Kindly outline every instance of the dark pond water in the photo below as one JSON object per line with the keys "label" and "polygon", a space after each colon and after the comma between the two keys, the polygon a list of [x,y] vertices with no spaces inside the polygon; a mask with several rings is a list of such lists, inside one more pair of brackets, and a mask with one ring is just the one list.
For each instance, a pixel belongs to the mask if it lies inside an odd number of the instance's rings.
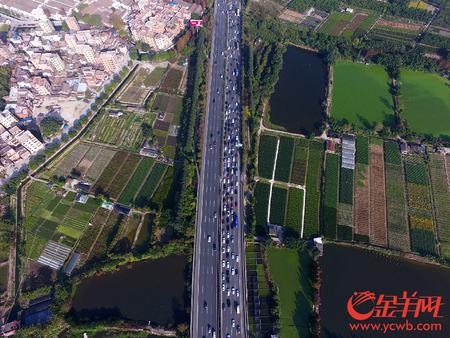
{"label": "dark pond water", "polygon": [[189,318],[185,311],[185,273],[187,265],[186,257],[180,256],[170,256],[160,259],[134,263],[131,268],[124,267],[117,271],[100,276],[95,276],[82,281],[78,288],[73,301],[73,316],[80,320],[95,320],[124,318],[134,321],[152,321],[152,323],[169,326],[182,322],[188,322]]}
{"label": "dark pond water", "polygon": [[[376,252],[354,247],[339,246],[334,244],[327,244],[320,262],[322,269],[321,302],[320,312],[321,318],[321,337],[450,337],[450,276],[450,269],[442,268],[434,265],[415,262],[401,258],[384,255]],[[444,303],[437,314],[443,318],[435,318],[429,313],[421,313],[415,320],[413,312],[408,313],[406,318],[402,318],[401,313],[394,313],[396,318],[371,318],[359,321],[352,318],[347,312],[347,303],[352,294],[361,291],[371,291],[375,293],[377,302],[381,293],[387,296],[396,295],[401,298],[403,291],[413,292],[417,291],[418,296],[441,296]],[[380,331],[351,331],[349,323],[405,323],[406,319],[413,325],[419,323],[437,323],[442,325],[442,331],[424,332],[399,330],[385,334]],[[368,313],[375,307],[369,300],[355,307],[358,313]],[[404,300],[398,299],[396,304],[391,302],[389,311],[404,310]],[[412,299],[408,309],[415,310],[416,300]]]}
{"label": "dark pond water", "polygon": [[276,84],[275,91],[270,99],[270,121],[275,124],[284,127],[288,132],[308,134],[318,134],[318,129],[323,119],[323,111],[322,102],[325,100],[327,72],[326,67],[322,60],[316,53],[302,49],[289,45],[283,59],[283,67],[281,71],[278,83]]}

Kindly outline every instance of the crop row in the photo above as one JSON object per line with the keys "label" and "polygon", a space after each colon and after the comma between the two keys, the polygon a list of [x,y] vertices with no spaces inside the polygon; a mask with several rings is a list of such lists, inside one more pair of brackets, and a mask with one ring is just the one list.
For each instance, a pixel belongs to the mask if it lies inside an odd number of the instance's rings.
{"label": "crop row", "polygon": [[407,183],[408,195],[408,205],[413,208],[418,209],[424,210],[430,212],[432,211],[432,208],[429,194],[429,190],[427,186],[411,183]]}
{"label": "crop row", "polygon": [[353,170],[346,168],[341,168],[340,173],[339,202],[350,204],[353,204]]}
{"label": "crop row", "polygon": [[92,190],[96,193],[102,193],[106,192],[108,188],[110,183],[113,179],[121,167],[128,157],[128,153],[124,152],[117,152],[108,164],[95,184]]}
{"label": "crop row", "polygon": [[267,219],[268,208],[270,189],[269,183],[257,182],[255,188],[255,201],[254,205],[257,233],[266,233]]}
{"label": "crop row", "polygon": [[273,224],[280,225],[284,226],[285,222],[285,211],[286,205],[287,191],[285,188],[273,185],[272,192],[270,204],[270,223]]}
{"label": "crop row", "polygon": [[355,234],[363,236],[369,236],[369,186],[369,165],[357,162],[356,164],[355,173],[356,177],[354,205],[354,216]]}
{"label": "crop row", "polygon": [[401,165],[401,155],[398,143],[393,141],[385,141],[384,144],[384,152],[385,162],[388,163],[397,165]]}
{"label": "crop row", "polygon": [[280,140],[279,150],[278,152],[276,169],[275,174],[275,180],[285,182],[289,182],[291,168],[291,164],[292,156],[294,148],[294,139],[287,137],[281,137]]}
{"label": "crop row", "polygon": [[421,159],[417,157],[412,157],[410,155],[405,163],[405,171],[406,181],[409,183],[413,183],[426,186],[428,183],[428,175],[426,166]]}
{"label": "crop row", "polygon": [[336,154],[326,153],[324,185],[324,192],[322,196],[322,231],[325,237],[336,238],[337,226],[337,205],[338,191],[339,169],[339,158]]}
{"label": "crop row", "polygon": [[278,141],[276,137],[270,135],[262,134],[260,137],[259,147],[258,162],[258,172],[259,176],[266,178],[272,179],[275,158],[277,143]]}
{"label": "crop row", "polygon": [[368,150],[369,141],[367,137],[365,136],[358,136],[356,140],[356,161],[357,163],[366,164],[366,166],[369,162],[369,148]]}
{"label": "crop row", "polygon": [[135,169],[138,165],[141,159],[141,156],[134,154],[129,154],[125,164],[121,168],[117,174],[109,187],[108,192],[111,198],[117,199],[130,177],[130,174],[134,172]]}
{"label": "crop row", "polygon": [[381,145],[372,144],[370,147],[369,188],[370,186],[370,219],[369,223],[370,231],[370,242],[378,245],[387,246],[387,230],[386,207],[385,182],[383,144],[381,141]]}
{"label": "crop row", "polygon": [[437,255],[436,240],[433,232],[428,230],[421,229],[410,227],[411,250],[423,254],[427,255],[428,254]]}
{"label": "crop row", "polygon": [[405,251],[409,251],[409,247],[408,226],[406,220],[405,195],[405,187],[402,166],[385,163],[386,175],[386,187],[388,234],[388,240],[390,247]]}
{"label": "crop row", "polygon": [[447,178],[446,174],[445,159],[444,155],[434,154],[430,154],[430,164],[429,162],[431,180],[431,184],[433,192],[434,207],[439,239],[441,247],[441,253],[448,256],[445,257],[450,260],[450,196]]}
{"label": "crop row", "polygon": [[146,177],[150,170],[153,165],[154,161],[153,159],[145,156],[139,164],[130,180],[126,186],[119,199],[119,203],[123,204],[128,205],[132,203],[136,194],[139,190],[142,183]]}
{"label": "crop row", "polygon": [[308,157],[308,148],[300,145],[296,144],[294,151],[294,156],[291,174],[290,182],[301,185],[305,185],[305,179],[306,169]]}
{"label": "crop row", "polygon": [[293,231],[296,235],[296,237],[299,237],[301,226],[302,215],[303,207],[303,194],[304,194],[303,190],[290,187],[288,193],[288,202],[286,214],[286,227]]}
{"label": "crop row", "polygon": [[319,227],[320,194],[321,173],[323,153],[323,143],[321,142],[311,141],[309,145],[309,155],[307,168],[306,187],[306,200],[305,219],[304,236],[308,237],[319,232]]}
{"label": "crop row", "polygon": [[163,164],[159,163],[155,163],[151,171],[143,185],[136,198],[136,204],[141,207],[147,205],[150,200],[160,181],[166,170],[167,166]]}

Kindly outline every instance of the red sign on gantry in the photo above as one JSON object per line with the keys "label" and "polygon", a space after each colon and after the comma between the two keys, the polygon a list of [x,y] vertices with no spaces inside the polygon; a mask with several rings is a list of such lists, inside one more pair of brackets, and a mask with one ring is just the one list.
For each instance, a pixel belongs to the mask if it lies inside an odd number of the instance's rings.
{"label": "red sign on gantry", "polygon": [[193,27],[203,27],[203,20],[197,20],[191,19],[190,22],[190,26]]}

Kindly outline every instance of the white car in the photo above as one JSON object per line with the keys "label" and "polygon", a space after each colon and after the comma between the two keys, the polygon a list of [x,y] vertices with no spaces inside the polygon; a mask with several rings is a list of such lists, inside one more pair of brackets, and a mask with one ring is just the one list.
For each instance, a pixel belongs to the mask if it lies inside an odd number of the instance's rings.
{"label": "white car", "polygon": [[235,270],[233,267],[231,270],[231,274],[234,275],[235,275]]}
{"label": "white car", "polygon": [[236,294],[235,293],[235,288],[233,287],[232,286],[231,291],[232,295]]}
{"label": "white car", "polygon": [[232,251],[231,256],[232,260],[236,259],[235,258],[235,256],[233,252]]}
{"label": "white car", "polygon": [[236,255],[236,262],[239,262],[239,255]]}
{"label": "white car", "polygon": [[240,295],[239,289],[236,289],[236,296],[239,297]]}
{"label": "white car", "polygon": [[207,238],[209,244],[211,242],[211,238],[210,234]]}
{"label": "white car", "polygon": [[222,292],[225,292],[225,285],[226,284],[222,283]]}
{"label": "white car", "polygon": [[225,267],[225,260],[222,260],[222,267]]}
{"label": "white car", "polygon": [[235,327],[236,323],[234,317],[231,321],[233,329]]}
{"label": "white car", "polygon": [[228,287],[226,291],[227,291],[227,296],[230,296],[230,290]]}
{"label": "white car", "polygon": [[227,261],[226,264],[226,268],[229,269],[230,267],[229,261]]}

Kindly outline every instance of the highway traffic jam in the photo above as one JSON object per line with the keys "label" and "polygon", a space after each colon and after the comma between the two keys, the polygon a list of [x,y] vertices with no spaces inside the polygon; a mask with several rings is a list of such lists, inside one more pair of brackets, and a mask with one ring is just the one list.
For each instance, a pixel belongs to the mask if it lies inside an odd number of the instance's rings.
{"label": "highway traffic jam", "polygon": [[[213,95],[224,95],[225,99],[224,109],[223,136],[222,178],[220,189],[222,193],[222,209],[218,212],[214,211],[214,218],[220,220],[220,266],[219,285],[221,309],[221,328],[222,336],[227,338],[241,336],[241,325],[243,325],[241,318],[241,291],[239,287],[243,280],[241,275],[243,267],[240,256],[243,231],[240,227],[240,200],[241,196],[240,177],[240,150],[242,146],[240,139],[241,127],[240,82],[240,30],[240,2],[230,1],[225,4],[226,8],[220,8],[223,14],[227,14],[227,45],[225,51],[220,52],[225,59],[225,74],[220,73],[220,78],[225,80],[225,92],[219,89]],[[209,145],[210,149],[218,145],[212,131],[209,135]],[[217,335],[215,329],[208,324],[208,332],[213,338]],[[217,130],[217,136],[221,136],[221,131]],[[209,243],[212,237],[208,236]]]}

